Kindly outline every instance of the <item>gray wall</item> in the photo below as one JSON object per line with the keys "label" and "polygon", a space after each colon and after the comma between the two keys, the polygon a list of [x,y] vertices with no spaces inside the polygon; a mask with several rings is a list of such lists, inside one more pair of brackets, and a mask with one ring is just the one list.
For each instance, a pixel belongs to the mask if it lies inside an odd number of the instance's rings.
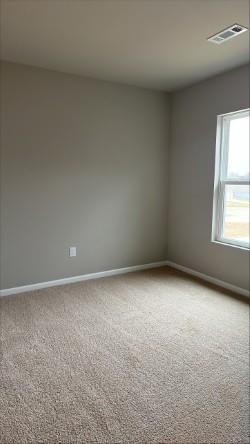
{"label": "gray wall", "polygon": [[246,250],[218,244],[211,242],[212,208],[215,152],[216,122],[217,115],[249,107],[249,68],[245,66],[182,90],[172,95],[171,124],[171,137],[169,161],[170,165],[169,172],[168,245],[168,259],[172,261],[244,288],[249,288],[249,255]]}
{"label": "gray wall", "polygon": [[[167,227],[167,184],[168,100],[165,94],[80,77],[16,64],[2,63],[1,76],[2,144],[1,207],[1,289],[82,274],[166,259]],[[77,258],[68,258],[68,246],[77,246]]]}
{"label": "gray wall", "polygon": [[[211,236],[216,120],[217,114],[249,107],[248,67],[243,67],[172,94],[172,105],[170,117],[168,95],[16,64],[3,63],[1,73],[1,149],[1,288],[5,288],[166,259],[245,288],[249,286],[249,256],[246,250],[212,243]],[[168,134],[169,120],[171,120],[170,163],[168,166]],[[69,259],[68,246],[77,246],[77,257]]]}

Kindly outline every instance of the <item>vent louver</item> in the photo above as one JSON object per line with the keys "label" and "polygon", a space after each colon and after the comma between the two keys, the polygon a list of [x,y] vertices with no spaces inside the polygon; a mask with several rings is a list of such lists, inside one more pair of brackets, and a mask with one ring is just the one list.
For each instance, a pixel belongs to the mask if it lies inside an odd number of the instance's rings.
{"label": "vent louver", "polygon": [[235,24],[231,26],[208,38],[207,40],[210,42],[217,44],[220,44],[226,41],[243,33],[247,31],[249,29],[245,27],[237,24]]}

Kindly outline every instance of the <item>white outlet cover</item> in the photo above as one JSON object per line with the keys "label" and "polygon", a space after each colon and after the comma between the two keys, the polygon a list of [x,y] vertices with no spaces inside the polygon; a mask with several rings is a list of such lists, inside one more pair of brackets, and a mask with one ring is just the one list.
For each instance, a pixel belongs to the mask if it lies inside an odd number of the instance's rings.
{"label": "white outlet cover", "polygon": [[76,247],[70,247],[69,250],[69,257],[75,257],[76,255]]}

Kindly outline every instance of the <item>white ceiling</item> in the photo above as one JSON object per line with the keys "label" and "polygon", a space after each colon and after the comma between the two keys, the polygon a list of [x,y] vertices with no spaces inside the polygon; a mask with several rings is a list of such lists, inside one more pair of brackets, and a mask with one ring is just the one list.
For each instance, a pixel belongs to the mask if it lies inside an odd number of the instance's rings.
{"label": "white ceiling", "polygon": [[207,42],[206,38],[236,22],[249,28],[249,0],[1,0],[1,27],[2,31],[1,58],[6,60],[123,83],[156,89],[173,90],[235,67],[247,63],[249,59],[249,31],[220,45],[214,45]]}

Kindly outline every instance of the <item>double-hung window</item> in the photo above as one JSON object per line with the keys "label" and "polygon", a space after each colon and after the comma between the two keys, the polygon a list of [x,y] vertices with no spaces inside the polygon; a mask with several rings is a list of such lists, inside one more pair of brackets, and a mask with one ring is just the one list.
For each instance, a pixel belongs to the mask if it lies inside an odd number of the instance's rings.
{"label": "double-hung window", "polygon": [[244,110],[218,116],[217,121],[217,131],[216,154],[214,197],[213,220],[212,240],[231,245],[249,248],[249,192],[250,185],[249,170],[249,110]]}

